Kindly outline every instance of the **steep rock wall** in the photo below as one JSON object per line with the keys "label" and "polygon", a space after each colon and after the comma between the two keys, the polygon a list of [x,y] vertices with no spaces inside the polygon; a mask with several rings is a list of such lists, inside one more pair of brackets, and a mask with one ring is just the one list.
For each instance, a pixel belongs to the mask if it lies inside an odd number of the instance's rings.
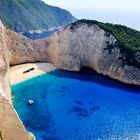
{"label": "steep rock wall", "polygon": [[140,63],[140,54],[138,51],[134,56],[135,62],[133,62],[138,64],[137,65],[129,63],[130,57],[125,54],[125,48],[122,48],[116,38],[110,33],[105,31],[94,23],[91,27],[86,24],[80,24],[73,28],[70,26],[68,26],[64,29],[56,33],[49,38],[32,41],[28,39],[9,30],[6,31],[7,37],[7,48],[8,46],[10,64],[13,65],[29,62],[44,61],[52,63],[58,68],[70,71],[79,71],[83,67],[89,67],[93,69],[97,72],[101,74],[106,75],[112,78],[126,83],[140,85],[140,68],[138,67]]}
{"label": "steep rock wall", "polygon": [[5,29],[1,21],[0,22],[0,95],[5,96],[9,99],[10,99],[10,91],[9,80],[8,69],[9,65],[9,61],[8,59],[6,47],[4,33]]}
{"label": "steep rock wall", "polygon": [[35,139],[33,135],[27,132],[17,115],[11,103],[11,94],[9,80],[9,65],[8,52],[6,44],[6,33],[5,35],[6,30],[1,21],[0,22],[0,131],[1,131],[4,138],[4,140],[12,140],[10,139],[17,140],[33,140]]}
{"label": "steep rock wall", "polygon": [[11,30],[7,29],[5,33],[6,43],[6,47],[7,45],[8,51],[9,61],[10,65],[15,65],[23,63],[34,62],[41,61],[47,61],[47,57],[48,58],[46,54],[47,54],[47,46],[46,41],[34,41],[30,40],[23,36],[14,32]]}
{"label": "steep rock wall", "polygon": [[[19,120],[13,108],[9,102],[1,97],[4,96],[9,99],[10,97],[10,89],[8,71],[9,64],[11,65],[15,65],[23,63],[40,61],[44,61],[52,63],[58,68],[70,71],[79,71],[83,67],[89,67],[99,73],[129,84],[140,85],[140,51],[132,55],[132,58],[125,52],[126,50],[120,46],[116,38],[110,33],[105,31],[95,24],[89,27],[87,24],[80,24],[73,28],[69,26],[55,34],[49,38],[38,40],[33,41],[26,38],[4,27],[0,21],[0,101],[1,105],[0,108],[3,118],[0,118],[0,122],[4,122],[0,124],[0,128],[3,129],[6,136],[6,140],[10,140],[8,136],[12,136],[15,140],[19,140],[19,137],[24,140],[30,140],[34,139],[25,129]],[[9,130],[9,125],[4,125],[8,122],[4,119],[6,118],[12,120],[10,124],[10,128],[15,128],[19,126],[13,122],[19,122],[21,127],[18,131],[23,131],[25,137],[21,137],[20,132],[13,136],[13,133],[6,135],[8,128]],[[10,107],[11,115],[7,116],[7,112],[9,112]],[[134,63],[129,63],[131,58]],[[7,111],[5,114],[5,109]]]}

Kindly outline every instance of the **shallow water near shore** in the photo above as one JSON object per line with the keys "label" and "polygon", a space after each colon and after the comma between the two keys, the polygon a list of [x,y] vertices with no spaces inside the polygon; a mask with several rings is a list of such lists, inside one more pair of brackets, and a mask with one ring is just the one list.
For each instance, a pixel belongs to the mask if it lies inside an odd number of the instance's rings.
{"label": "shallow water near shore", "polygon": [[[12,86],[13,97],[13,104],[21,119],[27,130],[31,132],[35,135],[37,140],[113,140],[140,139],[140,89],[122,84],[110,79],[95,73],[87,73],[83,72],[79,73],[68,72],[57,70],[56,71],[36,77],[16,85]],[[34,101],[34,105],[29,105],[27,101],[31,99]]]}

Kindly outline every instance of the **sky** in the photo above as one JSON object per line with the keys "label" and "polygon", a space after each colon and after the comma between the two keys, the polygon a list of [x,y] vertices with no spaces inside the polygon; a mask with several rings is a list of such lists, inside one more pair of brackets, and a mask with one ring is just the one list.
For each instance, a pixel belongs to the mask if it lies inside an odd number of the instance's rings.
{"label": "sky", "polygon": [[140,0],[42,0],[45,2],[50,5],[57,6],[67,10],[71,12],[76,18],[81,19],[85,18],[86,19],[91,19],[98,20],[103,22],[107,22],[119,24],[126,25],[132,28],[136,29],[140,31]]}

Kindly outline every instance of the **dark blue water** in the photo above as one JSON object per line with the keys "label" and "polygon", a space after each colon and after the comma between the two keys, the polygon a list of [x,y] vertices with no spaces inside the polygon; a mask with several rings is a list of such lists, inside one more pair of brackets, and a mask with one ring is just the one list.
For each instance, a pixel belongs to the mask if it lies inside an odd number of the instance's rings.
{"label": "dark blue water", "polygon": [[[43,75],[13,86],[12,89],[14,98],[13,103],[18,113],[26,128],[30,131],[36,136],[37,140],[136,140],[140,139],[140,89],[134,87],[132,88],[96,74],[87,73],[74,73],[62,71],[55,71],[48,74]],[[32,105],[28,105],[28,100],[33,99],[35,103]]]}
{"label": "dark blue water", "polygon": [[56,30],[58,29],[51,31],[46,31],[42,33],[36,33],[32,34],[28,33],[24,33],[22,34],[30,39],[34,39],[32,40],[45,38],[50,36],[59,30]]}

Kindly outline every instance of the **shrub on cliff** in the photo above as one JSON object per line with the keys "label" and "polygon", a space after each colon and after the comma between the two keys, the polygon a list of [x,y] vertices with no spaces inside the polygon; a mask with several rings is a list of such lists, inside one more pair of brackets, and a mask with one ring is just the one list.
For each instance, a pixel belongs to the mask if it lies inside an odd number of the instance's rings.
{"label": "shrub on cliff", "polygon": [[83,24],[83,23],[88,25],[89,26],[93,26],[91,25],[96,24],[106,31],[114,35],[119,42],[121,46],[126,48],[131,51],[138,52],[136,51],[140,51],[140,32],[134,29],[129,28],[125,26],[113,24],[108,23],[104,23],[93,20],[89,20],[81,19],[83,20],[79,20],[71,24],[70,23],[70,28],[73,30],[78,27],[79,24]]}

